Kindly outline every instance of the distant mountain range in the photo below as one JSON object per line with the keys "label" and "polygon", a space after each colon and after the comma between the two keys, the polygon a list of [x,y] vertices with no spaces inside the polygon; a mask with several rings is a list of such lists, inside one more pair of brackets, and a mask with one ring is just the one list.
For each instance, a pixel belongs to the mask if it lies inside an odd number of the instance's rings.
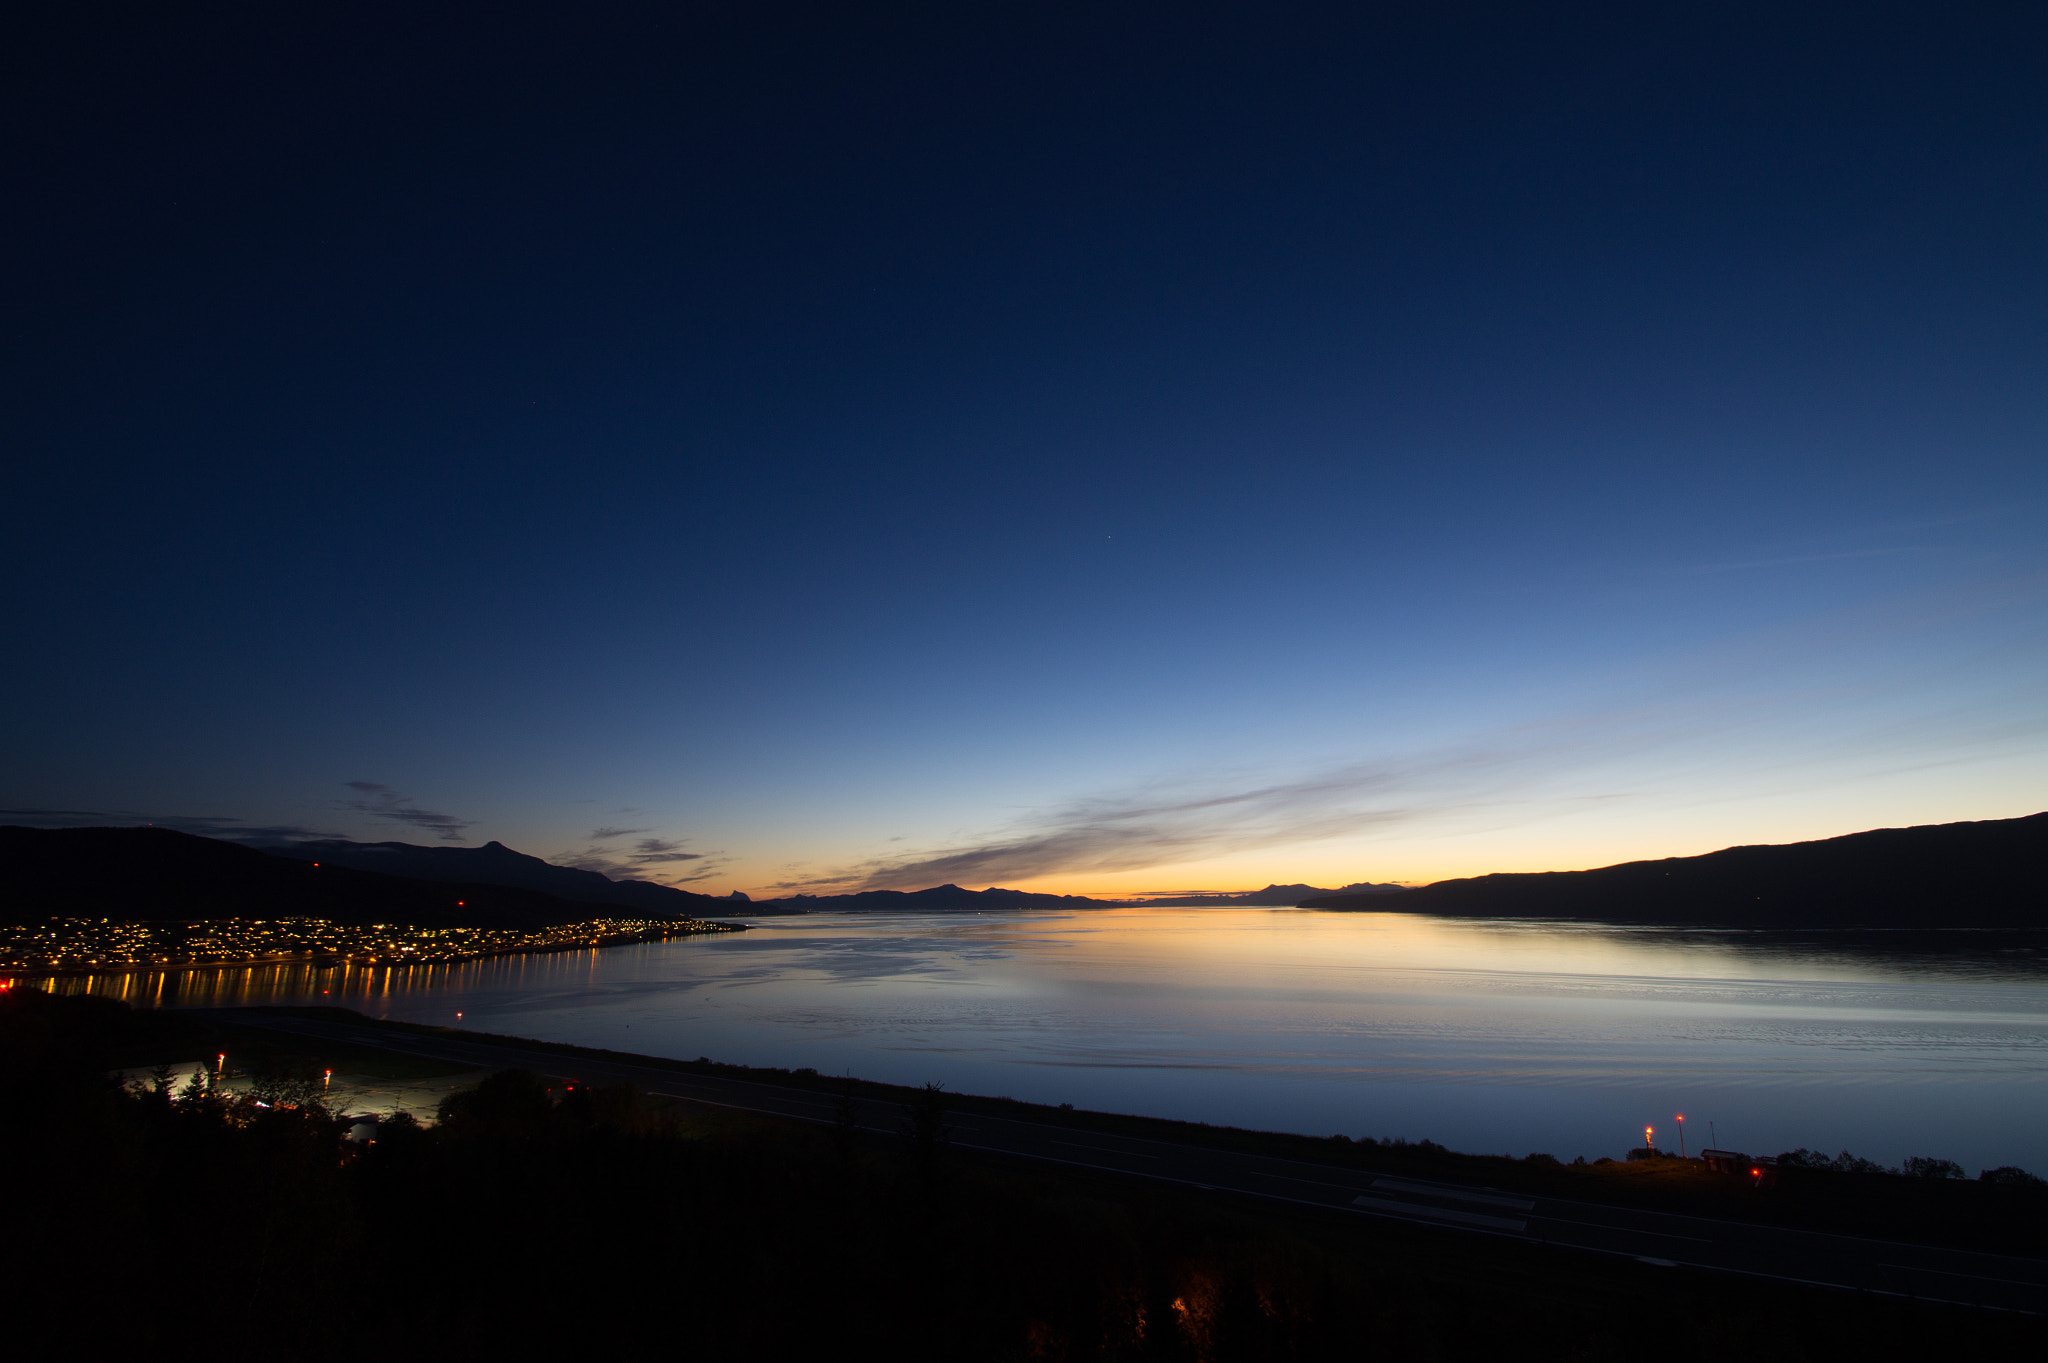
{"label": "distant mountain range", "polygon": [[1396,904],[1364,894],[1339,894],[1304,900],[1302,907],[1343,910],[1382,910],[1482,918],[1565,918],[1603,922],[1760,928],[2048,928],[2048,812],[2022,818],[1876,830],[1803,843],[1735,847],[1699,856],[1634,862],[1585,871],[1499,874],[1444,881],[1404,892]]}
{"label": "distant mountain range", "polygon": [[1804,843],[1732,848],[1702,856],[1635,862],[1586,871],[1503,874],[1440,882],[1416,889],[1362,883],[1327,892],[1307,885],[1275,885],[1253,892],[1116,901],[997,888],[975,891],[950,884],[912,892],[878,891],[748,902],[743,895],[722,898],[550,864],[493,842],[474,849],[331,841],[253,847],[154,827],[46,829],[0,826],[0,917],[15,923],[50,916],[150,919],[321,917],[341,922],[457,926],[535,927],[602,916],[673,918],[829,912],[956,912],[1108,908],[1127,902],[1170,907],[1293,906],[1338,910],[1388,910],[1481,918],[1559,918],[1604,922],[1768,928],[2048,928],[2048,812],[2026,818],[1887,829]]}
{"label": "distant mountain range", "polygon": [[[0,826],[0,920],[22,922],[47,917],[101,917],[130,920],[164,919],[318,917],[346,923],[531,928],[608,916],[679,918],[732,914],[735,902],[668,890],[676,898],[637,903],[586,897],[595,888],[581,880],[559,882],[579,888],[576,895],[553,893],[520,884],[494,883],[486,878],[499,868],[532,880],[530,863],[570,877],[601,876],[558,867],[502,849],[446,849],[487,855],[470,860],[440,859],[437,868],[467,867],[477,874],[470,880],[393,875],[311,857],[288,856],[220,840],[155,827],[46,829]],[[329,844],[345,850],[362,845]]]}
{"label": "distant mountain range", "polygon": [[951,884],[914,891],[871,891],[830,896],[799,895],[773,900],[755,901],[747,905],[747,913],[842,912],[1011,911],[1021,909],[1062,909],[1111,907],[1106,901],[1079,896],[1043,894],[1000,888],[973,891]]}
{"label": "distant mountain range", "polygon": [[1201,893],[1173,897],[1121,900],[1037,893],[1001,888],[974,891],[950,884],[917,891],[871,891],[838,895],[804,895],[752,902],[747,909],[752,913],[879,911],[892,912],[1102,908],[1141,906],[1183,907],[1292,906],[1306,898],[1344,893],[1381,895],[1403,891],[1402,885],[1359,883],[1335,891],[1304,885],[1272,885],[1263,890],[1239,893]]}
{"label": "distant mountain range", "polygon": [[1105,904],[1168,907],[1294,907],[1307,899],[1337,895],[1385,895],[1403,892],[1407,888],[1397,884],[1374,884],[1369,882],[1352,884],[1334,890],[1302,885],[1270,885],[1262,890],[1239,893],[1217,892],[1126,900],[1096,901]]}

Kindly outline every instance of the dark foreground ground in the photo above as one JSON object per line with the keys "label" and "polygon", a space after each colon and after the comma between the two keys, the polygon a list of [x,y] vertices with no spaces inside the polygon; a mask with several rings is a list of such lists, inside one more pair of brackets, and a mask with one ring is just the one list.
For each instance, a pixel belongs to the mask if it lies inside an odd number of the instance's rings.
{"label": "dark foreground ground", "polygon": [[[1692,1167],[1620,1173],[1461,1158],[1430,1149],[1301,1140],[924,1094],[374,1025],[341,1013],[134,1014],[116,1003],[15,992],[0,998],[0,1154],[7,1161],[9,1334],[22,1353],[168,1356],[252,1352],[308,1358],[784,1357],[1171,1359],[1436,1357],[1744,1359],[2044,1356],[2039,1316],[1661,1265],[1444,1218],[1459,1211],[1530,1227],[1569,1191],[1610,1188],[1619,1214],[1652,1218],[1738,1194],[1691,1182]],[[382,1127],[377,1144],[356,1151],[316,1101],[292,1107],[120,1091],[105,1071],[234,1047],[278,1098],[309,1098],[306,1075],[392,1043],[506,1050],[531,1063],[454,1100],[438,1128]],[[1337,1200],[1217,1192],[1133,1169],[1149,1154],[1205,1169],[1288,1169],[1422,1211],[1380,1214]],[[2020,1201],[1946,1204],[1895,1179],[1907,1223],[1966,1238],[1973,1218],[2001,1241],[2041,1224],[2032,1189],[1956,1188]],[[1852,1197],[1794,1187],[1748,1202],[1743,1233],[1769,1237],[1771,1222],[1823,1222],[1893,1193],[1866,1181]],[[710,1086],[787,1101],[794,1118],[719,1103]],[[1007,1124],[1045,1148],[1004,1154],[976,1149]],[[645,1082],[611,1083],[606,1066],[635,1066]]]}

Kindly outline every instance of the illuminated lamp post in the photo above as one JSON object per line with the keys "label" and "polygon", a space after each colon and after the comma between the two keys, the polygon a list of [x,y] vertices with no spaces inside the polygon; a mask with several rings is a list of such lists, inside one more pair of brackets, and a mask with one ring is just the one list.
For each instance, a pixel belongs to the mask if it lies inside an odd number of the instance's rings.
{"label": "illuminated lamp post", "polygon": [[1655,1153],[1653,1138],[1653,1127],[1646,1124],[1644,1141],[1646,1150],[1653,1154]]}
{"label": "illuminated lamp post", "polygon": [[1676,1118],[1681,1147],[1681,1159],[1686,1158],[1686,1149],[1683,1124],[1684,1120],[1683,1114],[1677,1114]]}

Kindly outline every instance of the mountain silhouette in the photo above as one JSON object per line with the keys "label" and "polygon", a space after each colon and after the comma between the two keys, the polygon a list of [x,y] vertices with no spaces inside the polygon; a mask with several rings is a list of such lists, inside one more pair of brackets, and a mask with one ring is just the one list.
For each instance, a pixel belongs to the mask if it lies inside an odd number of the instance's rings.
{"label": "mountain silhouette", "polygon": [[1272,884],[1261,890],[1246,892],[1198,892],[1184,895],[1115,901],[1099,901],[1108,904],[1139,905],[1157,907],[1293,907],[1308,899],[1344,894],[1383,895],[1401,892],[1405,887],[1393,884],[1381,885],[1358,883],[1335,890],[1299,884],[1286,885]]}
{"label": "mountain silhouette", "polygon": [[1404,892],[1397,900],[1343,893],[1304,901],[1303,907],[1344,910],[1388,910],[1460,917],[1574,918],[1605,922],[1759,928],[2044,928],[2048,919],[2048,812],[2021,818],[1874,830],[1828,839],[1781,845],[1740,846],[1698,856],[1634,862],[1584,871],[1500,874],[1444,881]]}
{"label": "mountain silhouette", "polygon": [[[534,928],[606,916],[593,903],[517,886],[417,879],[283,856],[229,842],[156,827],[43,829],[0,825],[0,919],[17,923],[48,917],[79,917],[130,920],[313,917],[354,924],[381,923],[436,927]],[[638,917],[686,917],[692,914],[641,912]],[[723,905],[704,895],[688,898]]]}
{"label": "mountain silhouette", "polygon": [[645,917],[701,916],[732,911],[735,902],[638,880],[614,880],[594,871],[556,865],[492,841],[480,847],[430,847],[398,842],[359,843],[345,840],[257,843],[262,850],[279,856],[444,884],[481,884],[536,891],[566,900],[628,908]]}
{"label": "mountain silhouette", "polygon": [[912,892],[886,890],[827,896],[799,895],[777,900],[755,901],[748,906],[749,913],[804,911],[913,912],[1005,911],[1023,909],[1108,908],[1107,902],[1080,896],[1043,894],[999,888],[974,891],[948,884]]}

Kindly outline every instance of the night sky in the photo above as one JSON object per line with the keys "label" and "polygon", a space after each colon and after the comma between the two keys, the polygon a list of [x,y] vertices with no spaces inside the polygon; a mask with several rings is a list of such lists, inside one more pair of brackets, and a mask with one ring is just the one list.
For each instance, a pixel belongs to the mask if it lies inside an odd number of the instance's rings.
{"label": "night sky", "polygon": [[3,49],[6,642],[0,819],[481,843],[721,892],[991,884],[1098,893],[1400,880],[1589,865],[1897,825],[2027,815],[2048,798],[2048,16],[2040,4],[1787,6],[489,5],[52,6],[14,17]]}

